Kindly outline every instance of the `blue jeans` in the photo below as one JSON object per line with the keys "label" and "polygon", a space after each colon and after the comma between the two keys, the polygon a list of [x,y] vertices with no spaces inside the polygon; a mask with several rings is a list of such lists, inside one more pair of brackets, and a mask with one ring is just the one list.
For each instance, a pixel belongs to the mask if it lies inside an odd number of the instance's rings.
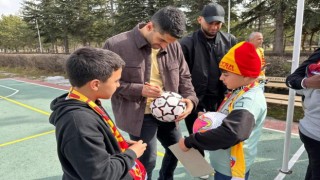
{"label": "blue jeans", "polygon": [[131,140],[143,140],[143,142],[147,143],[147,148],[143,155],[139,158],[142,163],[145,167],[148,175],[148,180],[152,180],[152,172],[155,167],[156,163],[157,153],[157,138],[165,149],[165,153],[159,174],[159,180],[173,180],[174,171],[177,165],[178,160],[174,155],[169,149],[168,147],[178,142],[181,137],[181,133],[177,130],[174,122],[162,122],[153,117],[153,116],[149,114],[144,116],[144,119],[141,132],[140,137],[130,135]]}
{"label": "blue jeans", "polygon": [[[227,176],[223,174],[216,171],[214,175],[214,180],[231,180],[232,177],[231,176]],[[249,178],[249,172],[251,171],[248,171],[245,175],[245,180],[248,180]]]}

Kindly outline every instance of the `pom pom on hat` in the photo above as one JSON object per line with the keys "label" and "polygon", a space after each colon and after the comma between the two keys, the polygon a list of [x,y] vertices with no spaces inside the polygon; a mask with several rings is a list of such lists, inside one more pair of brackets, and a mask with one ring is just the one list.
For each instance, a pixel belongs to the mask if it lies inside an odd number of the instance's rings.
{"label": "pom pom on hat", "polygon": [[256,51],[256,49],[253,44],[252,44],[248,42],[240,42],[231,48],[228,52],[222,59],[219,64],[219,68],[242,76],[255,78],[259,76],[261,69],[261,60]]}

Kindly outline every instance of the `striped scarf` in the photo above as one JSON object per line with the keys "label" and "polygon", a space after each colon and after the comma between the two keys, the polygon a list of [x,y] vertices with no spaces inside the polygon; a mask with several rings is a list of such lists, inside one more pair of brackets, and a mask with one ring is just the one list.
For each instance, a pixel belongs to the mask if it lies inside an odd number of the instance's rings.
{"label": "striped scarf", "polygon": [[[245,179],[245,171],[246,169],[243,145],[243,141],[231,147],[230,163],[232,178],[232,180],[241,180]],[[231,99],[231,101],[228,106],[228,111],[230,114],[233,109],[235,101],[240,97],[246,92],[257,85],[259,84],[256,82],[254,82],[250,84],[246,86],[245,86],[237,93],[235,97]],[[221,109],[229,98],[230,98],[233,93],[233,91],[232,91],[228,93],[221,104],[218,109],[219,112]]]}
{"label": "striped scarf", "polygon": [[[120,148],[121,152],[124,152],[129,146],[112,121],[102,108],[101,108],[94,102],[79,92],[72,88],[71,88],[67,97],[67,98],[72,99],[78,100],[84,102],[88,104],[90,108],[92,108],[95,112],[99,114],[110,129],[114,136],[117,141]],[[137,159],[136,158],[134,166],[129,170],[130,175],[132,176],[134,180],[143,180],[147,179],[146,171],[144,167],[141,162]],[[96,101],[100,102],[99,100]]]}

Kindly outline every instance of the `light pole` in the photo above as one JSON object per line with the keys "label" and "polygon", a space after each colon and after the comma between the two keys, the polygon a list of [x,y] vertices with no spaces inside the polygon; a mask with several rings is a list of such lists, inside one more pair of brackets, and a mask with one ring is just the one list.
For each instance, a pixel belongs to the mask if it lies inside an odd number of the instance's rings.
{"label": "light pole", "polygon": [[228,33],[230,33],[230,14],[231,4],[230,0],[228,0]]}
{"label": "light pole", "polygon": [[39,44],[40,52],[43,53],[43,51],[42,47],[40,34],[38,25],[37,20],[36,18],[36,25],[38,36]]}

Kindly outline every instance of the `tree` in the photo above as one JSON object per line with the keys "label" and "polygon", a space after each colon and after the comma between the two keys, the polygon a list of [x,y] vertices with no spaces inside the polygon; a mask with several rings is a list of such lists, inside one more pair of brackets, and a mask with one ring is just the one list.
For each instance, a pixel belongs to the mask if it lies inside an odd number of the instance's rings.
{"label": "tree", "polygon": [[0,48],[5,50],[3,51],[7,52],[9,50],[17,52],[19,52],[19,48],[20,49],[33,44],[28,37],[30,37],[31,32],[28,30],[27,25],[19,16],[15,16],[11,15],[7,16],[2,15],[0,21],[0,40],[1,38],[0,44]]}
{"label": "tree", "polygon": [[[320,32],[320,21],[317,19],[319,19],[320,11],[320,6],[319,2],[314,1],[310,0],[308,5],[305,6],[304,19],[305,22],[303,26],[303,32],[302,45],[302,49],[305,50],[305,42],[307,38],[308,35],[310,35],[309,44],[309,50],[312,50],[313,39],[315,34],[319,32]],[[320,41],[316,42],[319,43],[319,42]]]}
{"label": "tree", "polygon": [[33,27],[36,18],[37,20],[45,43],[52,43],[52,49],[57,46],[57,41],[62,40],[65,53],[69,53],[69,44],[70,38],[81,41],[83,45],[88,45],[96,38],[95,35],[101,36],[110,25],[107,16],[110,17],[111,13],[108,4],[109,0],[39,0],[35,2],[34,1],[26,0],[23,6],[23,18]]}
{"label": "tree", "polygon": [[[131,29],[135,26],[140,22],[147,21],[149,17],[148,8],[146,1],[142,0],[141,1],[131,0],[118,0],[117,2],[118,7],[114,17],[115,19],[115,24],[112,29],[112,35],[117,34],[121,32],[127,31]],[[152,11],[152,7],[151,9],[150,11]],[[128,14],[130,11],[130,15]]]}
{"label": "tree", "polygon": [[[107,2],[109,1],[103,0],[76,0],[78,1],[74,1],[73,5],[74,13],[74,19],[71,23],[70,33],[77,38],[81,39],[82,44],[85,45],[89,45],[92,40],[93,40],[97,30],[94,25],[98,25],[101,26],[101,22],[106,22],[105,20],[107,15],[111,15],[110,11],[107,8]],[[105,27],[107,27],[108,23],[107,23]]]}
{"label": "tree", "polygon": [[246,28],[252,26],[258,22],[258,28],[256,28],[256,31],[262,30],[266,28],[262,22],[266,22],[271,24],[274,30],[273,34],[274,32],[273,52],[280,55],[284,53],[284,47],[285,49],[284,40],[285,22],[287,15],[293,13],[296,6],[295,2],[288,0],[254,0],[247,3],[243,3],[248,10],[241,14],[242,22],[233,28],[237,30]]}
{"label": "tree", "polygon": [[33,30],[34,34],[33,37],[37,39],[37,35],[36,22],[37,22],[40,32],[42,39],[41,39],[43,43],[50,43],[53,51],[57,53],[57,42],[59,38],[61,38],[62,31],[61,30],[58,26],[58,21],[56,21],[55,16],[55,5],[53,0],[49,0],[35,1],[26,0],[23,4],[22,12],[23,20],[27,22],[29,26],[29,28]]}

